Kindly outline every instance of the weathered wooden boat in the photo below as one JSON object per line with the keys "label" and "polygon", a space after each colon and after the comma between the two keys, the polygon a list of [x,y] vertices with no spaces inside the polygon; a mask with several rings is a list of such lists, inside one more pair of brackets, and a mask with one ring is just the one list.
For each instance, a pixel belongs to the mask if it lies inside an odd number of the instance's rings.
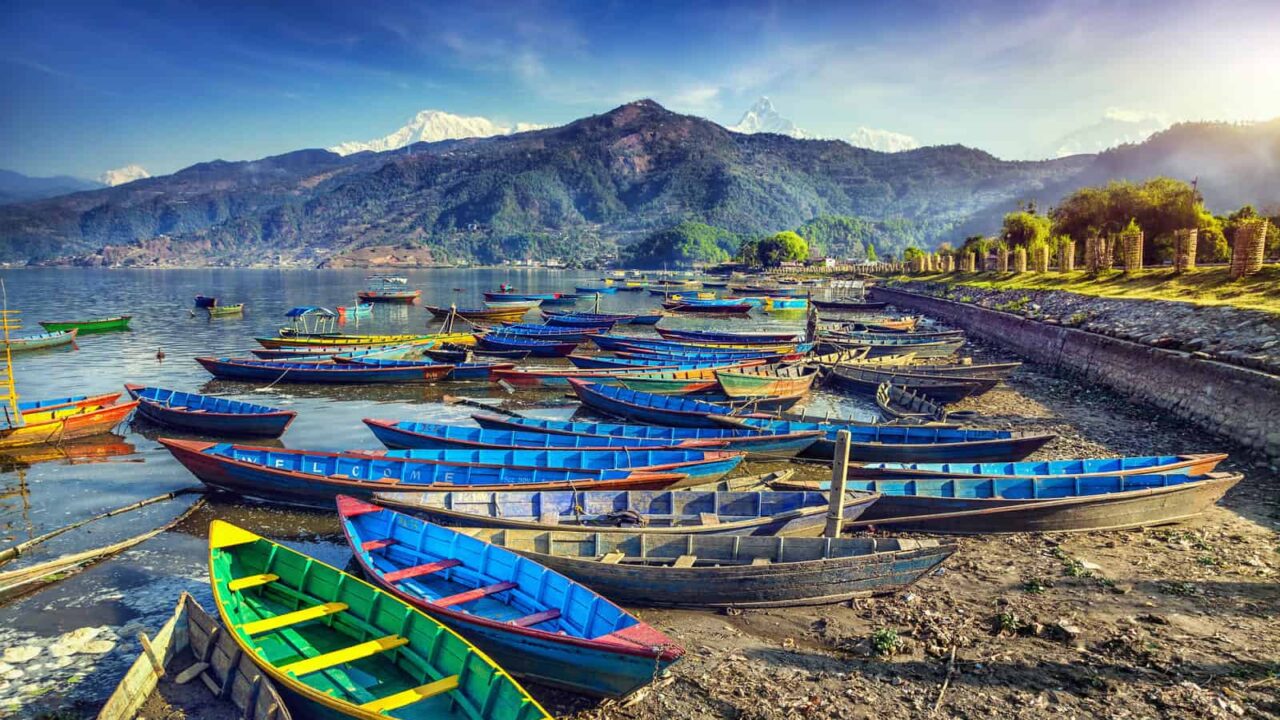
{"label": "weathered wooden boat", "polygon": [[811,538],[625,533],[596,533],[503,529],[461,529],[463,533],[519,553],[579,581],[618,601],[639,605],[750,608],[825,604],[902,590],[938,566],[958,548],[932,539],[850,538]]}
{"label": "weathered wooden boat", "polygon": [[830,310],[863,312],[881,310],[887,307],[888,302],[866,301],[850,298],[841,298],[826,300],[811,298],[810,303],[819,309]]}
{"label": "weathered wooden boat", "polygon": [[197,308],[206,308],[214,306],[217,304],[217,297],[198,295],[194,299],[194,306]]}
{"label": "weathered wooden boat", "polygon": [[753,306],[751,303],[734,300],[708,300],[684,299],[677,301],[666,301],[662,303],[664,309],[672,312],[681,313],[726,314],[744,315],[748,314]]}
{"label": "weathered wooden boat", "polygon": [[649,368],[655,370],[659,368],[688,370],[718,366],[737,365],[754,365],[780,361],[797,357],[793,354],[767,353],[703,352],[675,354],[615,351],[615,355],[611,357],[601,356],[573,355],[567,356],[571,363],[583,369],[614,369]]}
{"label": "weathered wooden boat", "polygon": [[407,366],[395,361],[368,361],[378,365],[349,363],[333,364],[204,357],[197,357],[196,361],[217,378],[230,380],[332,384],[417,383],[435,382],[444,379],[452,369],[451,365],[408,362]]}
{"label": "weathered wooden boat", "polygon": [[58,321],[43,321],[39,323],[46,331],[51,332],[77,330],[80,335],[93,333],[128,329],[132,315],[120,315],[111,317],[82,320]]}
{"label": "weathered wooden boat", "polygon": [[510,301],[536,301],[540,303],[555,299],[561,295],[558,293],[548,293],[536,294],[518,293],[510,291],[487,291],[483,293],[484,300],[497,302]]}
{"label": "weathered wooden boat", "polygon": [[377,275],[368,277],[366,289],[357,292],[356,296],[359,302],[366,303],[374,302],[411,304],[417,301],[421,294],[419,290],[407,288],[407,278],[395,276]]}
{"label": "weathered wooden boat", "polygon": [[[209,565],[214,602],[237,647],[274,681],[296,715],[311,717],[438,719],[549,720],[550,716],[490,658],[440,622],[391,594],[326,564],[223,521],[214,520],[209,529]],[[453,598],[455,605],[468,599]]]}
{"label": "weathered wooden boat", "polygon": [[408,360],[385,360],[378,357],[363,357],[345,358],[341,356],[334,356],[337,362],[375,368],[430,368],[434,374],[442,367],[446,369],[440,379],[451,380],[489,380],[494,370],[507,370],[515,367],[514,363],[499,363],[477,362],[450,364],[439,364],[434,359]]}
{"label": "weathered wooden boat", "polygon": [[1002,463],[876,463],[850,467],[849,476],[873,478],[896,478],[913,477],[936,478],[974,477],[979,478],[1045,477],[1068,475],[1076,477],[1105,476],[1122,476],[1140,474],[1175,474],[1208,475],[1229,455],[1223,453],[1211,454],[1201,454],[1075,459]]}
{"label": "weathered wooden boat", "polygon": [[558,326],[517,323],[507,323],[501,326],[489,328],[486,334],[507,336],[528,337],[539,340],[584,342],[592,335],[601,332],[602,328],[582,326]]}
{"label": "weathered wooden boat", "polygon": [[[811,491],[675,491],[649,491],[529,492],[525,491],[377,494],[374,501],[449,527],[496,527],[537,530],[564,530],[607,533],[747,535],[779,535],[814,538],[823,532],[829,506],[828,493]],[[873,494],[850,494],[842,517],[852,523],[878,498]]]}
{"label": "weathered wooden boat", "polygon": [[796,403],[802,396],[795,396],[779,398],[766,398],[764,403],[735,405],[705,402],[682,396],[657,395],[570,378],[568,382],[583,404],[604,414],[652,424],[669,426],[714,428],[722,426],[710,417],[716,415],[730,416],[742,412],[751,412],[770,407],[786,408]]}
{"label": "weathered wooden boat", "polygon": [[612,286],[606,285],[604,286],[579,286],[575,287],[575,292],[588,295],[595,294],[616,294],[619,288]]}
{"label": "weathered wooden boat", "polygon": [[217,305],[207,308],[210,317],[226,317],[239,315],[243,314],[245,307],[245,303],[240,303],[227,306]]}
{"label": "weathered wooden boat", "polygon": [[804,358],[804,363],[826,367],[843,364],[852,364],[858,366],[899,366],[912,365],[916,359],[913,352],[908,351],[898,354],[884,355],[873,358],[868,357],[869,347],[851,347],[824,354],[812,355]]}
{"label": "weathered wooden boat", "polygon": [[527,430],[544,433],[584,436],[594,441],[610,437],[637,438],[675,444],[690,440],[723,442],[725,449],[746,453],[750,459],[780,459],[794,456],[805,451],[825,434],[817,428],[792,432],[767,433],[753,429],[697,428],[609,423],[557,421],[518,417],[509,417],[476,413],[473,418],[482,428],[504,430]]}
{"label": "weathered wooden boat", "polygon": [[74,343],[79,331],[75,329],[63,331],[50,332],[20,337],[12,337],[7,342],[9,352],[23,352],[62,346]]}
{"label": "weathered wooden boat", "polygon": [[719,386],[716,375],[717,368],[663,371],[639,374],[625,374],[617,376],[617,383],[628,389],[655,394],[680,395],[703,393],[718,390]]}
{"label": "weathered wooden boat", "polygon": [[25,419],[34,419],[37,415],[59,411],[63,414],[71,413],[81,409],[97,409],[112,404],[122,396],[123,392],[112,392],[95,395],[83,395],[19,402],[18,409]]}
{"label": "weathered wooden boat", "polygon": [[387,359],[402,359],[423,356],[428,348],[436,348],[442,344],[436,340],[421,340],[399,344],[353,345],[302,345],[272,349],[252,349],[250,353],[259,359],[270,360],[289,360],[301,358],[332,357],[340,355],[349,358],[361,356],[380,357]]}
{"label": "weathered wooden boat", "polygon": [[683,656],[683,650],[664,635],[586,587],[515,553],[409,515],[348,497],[338,497],[338,510],[344,532],[363,571],[381,586],[462,634],[514,675],[580,693],[621,698],[652,682],[660,672]]}
{"label": "weathered wooden boat", "polygon": [[458,345],[451,343],[440,343],[422,351],[424,355],[438,361],[456,364],[469,362],[473,356],[479,356],[512,360],[524,359],[530,355],[529,350],[498,350]]}
{"label": "weathered wooden boat", "polygon": [[808,392],[819,374],[819,368],[814,366],[770,364],[724,370],[716,370],[715,377],[722,391],[730,398],[772,397],[802,395]]}
{"label": "weathered wooden boat", "polygon": [[125,387],[130,396],[139,401],[138,415],[156,424],[220,436],[245,436],[278,437],[285,432],[296,416],[295,412],[229,399],[126,383]]}
{"label": "weathered wooden boat", "polygon": [[487,333],[480,336],[478,340],[480,347],[486,349],[505,351],[528,351],[531,357],[564,357],[572,353],[578,346],[578,341],[567,341],[541,340],[533,337]]}
{"label": "weathered wooden boat", "polygon": [[827,376],[829,381],[842,389],[874,397],[880,385],[885,382],[924,395],[941,402],[955,402],[967,397],[983,394],[999,384],[999,379],[982,377],[957,377],[941,375],[916,375],[909,372],[910,368],[877,368],[855,365],[835,365]]}
{"label": "weathered wooden boat", "polygon": [[625,469],[576,469],[520,468],[473,464],[452,464],[359,454],[325,453],[160,438],[160,442],[198,479],[210,488],[264,501],[330,509],[338,493],[371,499],[373,492],[388,490],[415,492],[458,490],[662,489],[688,479],[683,473],[642,472]]}
{"label": "weathered wooden boat", "polygon": [[953,356],[965,343],[964,337],[927,341],[908,341],[899,343],[869,342],[857,340],[851,341],[820,336],[818,350],[823,353],[834,352],[855,347],[868,347],[868,358],[911,352],[918,358],[941,358]]}
{"label": "weathered wooden boat", "polygon": [[577,301],[583,297],[582,294],[564,292],[566,293],[557,293],[558,297],[551,299],[544,299],[541,307],[554,306],[570,306],[575,305]]}
{"label": "weathered wooden boat", "polygon": [[427,305],[426,309],[437,319],[446,320],[454,316],[470,322],[483,324],[490,323],[498,323],[506,321],[518,321],[525,316],[530,308],[525,307],[503,308],[471,308],[439,307]]}
{"label": "weathered wooden boat", "polygon": [[18,404],[22,417],[20,423],[8,418],[0,419],[0,449],[62,442],[106,433],[127,419],[137,406],[137,401],[119,402],[120,392],[105,395],[62,398]]}
{"label": "weathered wooden boat", "polygon": [[454,364],[446,377],[449,380],[488,380],[492,378],[494,372],[515,369],[515,363],[497,362],[462,362]]}
{"label": "weathered wooden boat", "polygon": [[484,305],[487,309],[494,310],[515,310],[523,308],[527,311],[537,308],[542,302],[542,300],[520,300],[498,301],[489,301],[485,300]]}
{"label": "weathered wooden boat", "polygon": [[593,313],[543,310],[543,318],[551,325],[606,323],[640,325],[656,325],[664,316],[662,312],[635,314]]}
{"label": "weathered wooden boat", "polygon": [[804,341],[803,331],[767,332],[730,332],[695,330],[682,330],[657,327],[656,330],[665,340],[690,341],[708,344],[729,344],[742,345],[765,344],[790,344]]}
{"label": "weathered wooden boat", "polygon": [[844,329],[882,333],[911,333],[917,328],[920,318],[916,316],[907,316],[898,318],[887,317],[879,318],[862,318],[851,321],[845,318],[837,318],[819,317],[821,321],[839,322]]}
{"label": "weathered wooden boat", "polygon": [[904,367],[903,371],[913,375],[935,375],[956,377],[1004,379],[1023,363],[1019,362],[976,364],[967,364],[962,363],[932,364],[913,364],[908,367]]}
{"label": "weathered wooden boat", "polygon": [[641,449],[727,449],[725,441],[691,439],[651,439],[623,436],[586,436],[546,433],[529,430],[488,429],[476,427],[403,421],[399,422],[365,418],[364,422],[378,439],[389,449],[499,449],[596,450]]}
{"label": "weathered wooden boat", "polygon": [[475,345],[475,333],[463,332],[459,333],[363,335],[342,334],[301,335],[289,335],[273,338],[254,338],[259,344],[268,349],[311,349],[316,346],[326,348],[341,347],[344,352],[350,350],[433,342]]}
{"label": "weathered wooden boat", "polygon": [[239,647],[228,632],[187,593],[183,592],[172,615],[147,643],[99,712],[97,720],[136,720],[154,693],[160,703],[181,713],[180,717],[199,717],[209,712],[206,699],[187,703],[189,694],[174,687],[198,678],[227,712],[245,720],[291,720],[291,715],[275,685]]}
{"label": "weathered wooden boat", "polygon": [[918,423],[947,422],[948,412],[945,405],[913,391],[886,381],[876,389],[876,402],[885,417],[899,421]]}
{"label": "weathered wooden boat", "polygon": [[513,468],[573,470],[627,470],[652,473],[680,473],[688,476],[686,480],[668,487],[672,488],[716,481],[739,466],[744,458],[742,453],[717,449],[668,448],[664,449],[629,447],[599,450],[520,448],[512,449],[404,449],[381,451],[350,451],[351,455],[369,455],[383,458],[470,466],[479,465]]}
{"label": "weathered wooden boat", "polygon": [[723,415],[709,415],[708,419],[721,427],[752,428],[775,433],[820,430],[824,435],[803,453],[802,457],[829,461],[833,456],[837,431],[847,429],[851,434],[850,460],[860,462],[949,462],[953,461],[996,462],[1022,460],[1056,437],[1053,433],[1033,433],[987,429],[959,429],[953,427],[816,423]]}
{"label": "weathered wooden boat", "polygon": [[[682,365],[673,364],[662,366],[647,366],[628,368],[578,369],[568,368],[517,368],[493,371],[491,379],[517,385],[567,386],[570,378],[576,378],[611,383],[617,382],[620,376],[645,374],[655,370],[668,369],[672,370],[686,368]],[[724,363],[709,363],[708,367],[724,366]]]}
{"label": "weathered wooden boat", "polygon": [[591,342],[601,349],[610,351],[647,349],[658,352],[672,353],[719,352],[759,353],[774,352],[778,353],[807,352],[814,346],[810,343],[765,343],[747,344],[660,340],[628,335],[597,334],[590,337]]}

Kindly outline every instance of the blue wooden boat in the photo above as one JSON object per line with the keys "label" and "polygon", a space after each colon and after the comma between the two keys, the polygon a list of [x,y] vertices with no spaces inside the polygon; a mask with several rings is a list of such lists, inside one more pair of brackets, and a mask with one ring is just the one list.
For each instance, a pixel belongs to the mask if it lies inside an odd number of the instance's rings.
{"label": "blue wooden boat", "polygon": [[577,347],[578,343],[574,341],[563,342],[551,341],[545,341],[522,336],[496,335],[486,333],[478,337],[478,342],[481,348],[494,350],[509,351],[528,351],[533,357],[563,357],[572,353]]}
{"label": "blue wooden boat", "polygon": [[541,301],[544,303],[549,300],[553,300],[560,296],[558,293],[527,294],[511,292],[495,291],[487,291],[483,293],[485,301]]}
{"label": "blue wooden boat", "polygon": [[850,476],[873,478],[897,478],[914,477],[937,478],[973,477],[988,478],[1071,476],[1084,477],[1097,475],[1116,476],[1139,474],[1177,473],[1195,475],[1204,475],[1212,472],[1229,455],[1220,454],[1201,454],[1075,459],[1026,462],[990,463],[873,463],[850,468]]}
{"label": "blue wooden boat", "polygon": [[584,296],[573,293],[558,293],[556,298],[543,300],[541,307],[554,306],[571,306]]}
{"label": "blue wooden boat", "polygon": [[420,519],[343,495],[336,501],[344,532],[364,573],[388,591],[460,633],[513,675],[580,693],[611,697],[623,697],[652,682],[659,674],[682,656],[684,651],[667,636],[586,587],[513,552]]}
{"label": "blue wooden boat", "polygon": [[[813,537],[822,533],[829,505],[828,493],[813,491],[563,491],[555,492],[503,491],[499,492],[405,493],[378,493],[374,501],[442,525],[461,527],[491,527],[612,533],[727,535],[781,535],[793,537]],[[878,496],[849,494],[844,515],[846,522],[855,521]]]}
{"label": "blue wooden boat", "polygon": [[[653,366],[619,367],[595,369],[560,368],[523,368],[497,369],[492,372],[491,379],[503,381],[515,385],[567,386],[570,378],[588,379],[601,382],[612,383],[621,375],[630,374],[645,374],[660,370],[672,370],[681,369],[680,365],[673,364],[668,366]],[[735,363],[714,362],[705,365],[706,368],[718,368]],[[682,369],[699,369],[696,367],[686,367]]]}
{"label": "blue wooden boat", "polygon": [[543,317],[550,324],[560,324],[556,322],[552,322],[551,317],[567,318],[566,322],[576,322],[589,323],[593,321],[608,322],[619,324],[644,325],[656,325],[664,316],[662,312],[634,314],[592,313],[566,311],[555,311],[543,310]]}
{"label": "blue wooden boat", "polygon": [[571,355],[566,357],[576,367],[584,369],[621,369],[644,368],[652,370],[659,366],[672,370],[688,370],[731,365],[763,364],[769,360],[771,356],[719,356],[712,353],[697,357],[673,356],[648,356],[635,358]]}
{"label": "blue wooden boat", "polygon": [[43,349],[73,344],[78,334],[79,330],[74,328],[70,330],[41,333],[18,337],[10,337],[5,344],[10,352],[19,352]]}
{"label": "blue wooden boat", "polygon": [[674,353],[697,352],[735,352],[739,353],[792,352],[804,353],[813,349],[813,343],[780,343],[753,348],[749,346],[734,346],[727,344],[718,345],[681,341],[664,340],[628,335],[598,334],[591,336],[590,341],[602,350],[632,350],[641,348]]}
{"label": "blue wooden boat", "polygon": [[130,396],[139,401],[137,414],[156,424],[220,436],[238,436],[278,437],[284,433],[296,416],[295,412],[229,399],[126,383],[125,387]]}
{"label": "blue wooden boat", "polygon": [[[711,418],[718,415],[732,418],[738,411],[734,406],[700,401],[688,397],[653,394],[571,378],[567,381],[584,405],[607,415],[658,425],[712,428],[724,426]],[[761,405],[746,404],[742,407],[765,407]],[[787,400],[799,400],[798,396]]]}
{"label": "blue wooden boat", "polygon": [[669,301],[663,302],[663,308],[675,312],[727,314],[733,314],[746,315],[755,305],[742,299],[702,300],[692,298],[682,299],[678,301]]}
{"label": "blue wooden boat", "polygon": [[547,450],[532,448],[510,449],[407,449],[366,452],[382,457],[451,464],[472,464],[519,468],[545,468],[571,470],[586,469],[609,470],[625,469],[647,472],[672,472],[686,474],[688,479],[669,487],[676,487],[713,482],[739,466],[744,457],[741,453],[721,450],[625,448],[606,450]]}
{"label": "blue wooden boat", "polygon": [[500,327],[490,328],[486,334],[508,337],[527,337],[536,340],[583,343],[592,335],[602,331],[603,328],[578,326],[571,327],[559,326],[534,325],[520,323],[518,324],[506,324]]}
{"label": "blue wooden boat", "polygon": [[337,493],[369,498],[377,491],[419,492],[457,490],[517,490],[663,489],[688,479],[683,473],[646,472],[629,469],[572,469],[448,463],[350,453],[331,453],[160,438],[159,442],[198,479],[211,488],[263,501],[332,509]]}
{"label": "blue wooden boat", "polygon": [[592,437],[513,430],[493,430],[476,427],[404,421],[400,422],[365,418],[364,422],[378,439],[389,449],[509,449],[583,450],[654,449],[682,449],[705,448],[728,449],[725,442],[714,440],[682,439],[667,440],[620,436],[604,436]]}
{"label": "blue wooden boat", "polygon": [[617,294],[618,288],[614,286],[579,286],[574,288],[577,293],[589,294]]}
{"label": "blue wooden boat", "polygon": [[515,363],[495,362],[480,362],[465,362],[454,364],[448,374],[446,379],[453,380],[489,380],[495,371],[509,370],[515,368]]}
{"label": "blue wooden boat", "polygon": [[798,330],[779,332],[732,332],[672,329],[659,327],[655,330],[664,338],[670,340],[710,343],[753,344],[771,344],[795,342],[803,342],[803,330]]}
{"label": "blue wooden boat", "polygon": [[452,369],[451,365],[411,363],[406,366],[394,364],[398,361],[375,361],[381,363],[394,363],[388,366],[374,366],[354,363],[330,364],[204,357],[197,357],[197,361],[209,372],[220,379],[296,383],[319,383],[323,384],[346,383],[362,384],[379,383],[426,383],[444,379]]}
{"label": "blue wooden boat", "polygon": [[194,301],[194,306],[197,308],[208,308],[216,306],[217,302],[217,298],[215,297],[200,295],[196,295]]}
{"label": "blue wooden boat", "polygon": [[660,351],[642,348],[614,351],[613,360],[634,360],[653,363],[686,363],[717,362],[730,363],[758,361],[762,363],[797,360],[803,357],[803,353],[762,353],[727,351],[672,352]]}
{"label": "blue wooden boat", "polygon": [[757,459],[791,457],[801,453],[823,436],[823,432],[817,429],[773,434],[753,430],[718,428],[696,428],[610,423],[557,421],[532,418],[477,414],[472,417],[482,428],[497,430],[523,430],[541,433],[583,436],[594,442],[613,437],[639,439],[674,444],[689,440],[723,442],[725,449],[747,453],[748,457]]}
{"label": "blue wooden boat", "polygon": [[822,431],[823,437],[806,451],[802,457],[829,460],[833,455],[837,431],[847,429],[851,434],[850,459],[859,462],[999,462],[1021,460],[1056,437],[1053,433],[1033,433],[988,429],[964,429],[930,426],[831,424],[768,419],[763,417],[733,417],[724,413],[708,418],[714,423],[723,427],[754,428],[769,432]]}

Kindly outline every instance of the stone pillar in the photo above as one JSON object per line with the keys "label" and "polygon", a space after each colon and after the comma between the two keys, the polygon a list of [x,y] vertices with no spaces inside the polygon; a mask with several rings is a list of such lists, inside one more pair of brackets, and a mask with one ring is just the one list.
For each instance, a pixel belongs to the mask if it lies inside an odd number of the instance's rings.
{"label": "stone pillar", "polygon": [[983,259],[983,269],[987,272],[998,272],[1000,267],[1000,260],[997,254],[993,253],[988,253]]}
{"label": "stone pillar", "polygon": [[1009,272],[1009,252],[1006,248],[998,251],[998,271],[1001,273],[1005,273]]}
{"label": "stone pillar", "polygon": [[1262,267],[1265,250],[1265,237],[1269,221],[1262,218],[1252,218],[1241,221],[1236,230],[1233,244],[1230,271],[1232,278],[1239,278],[1258,272]]}
{"label": "stone pillar", "polygon": [[1019,274],[1027,272],[1027,253],[1025,247],[1019,247],[1014,250],[1014,272]]}
{"label": "stone pillar", "polygon": [[1113,265],[1112,239],[1104,236],[1096,236],[1086,239],[1086,265],[1089,272],[1094,273],[1111,270]]}
{"label": "stone pillar", "polygon": [[1035,246],[1031,251],[1031,260],[1034,271],[1040,273],[1048,273],[1050,251],[1047,245]]}
{"label": "stone pillar", "polygon": [[964,253],[963,260],[963,270],[967,273],[972,273],[976,271],[976,252],[972,251]]}
{"label": "stone pillar", "polygon": [[1131,272],[1143,269],[1143,246],[1144,234],[1140,231],[1134,232],[1124,232],[1120,236],[1122,260],[1125,272]]}
{"label": "stone pillar", "polygon": [[956,271],[955,264],[955,256],[952,254],[947,254],[945,257],[945,268],[947,273],[952,273]]}
{"label": "stone pillar", "polygon": [[1064,240],[1059,247],[1059,272],[1066,273],[1074,271],[1075,253],[1075,241]]}
{"label": "stone pillar", "polygon": [[1180,273],[1196,268],[1196,257],[1198,241],[1198,230],[1194,228],[1177,230],[1174,234],[1175,246],[1175,256],[1174,260],[1175,272]]}

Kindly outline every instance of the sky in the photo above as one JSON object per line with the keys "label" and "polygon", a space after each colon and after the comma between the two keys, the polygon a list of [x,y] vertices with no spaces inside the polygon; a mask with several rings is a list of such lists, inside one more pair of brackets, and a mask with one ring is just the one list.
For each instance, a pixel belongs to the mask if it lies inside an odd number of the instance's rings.
{"label": "sky", "polygon": [[612,2],[516,2],[403,0],[228,2],[221,0],[95,0],[87,2],[8,0],[0,10],[0,167],[34,175],[94,176],[136,162],[157,175],[216,158],[240,160],[386,135],[426,108],[511,122],[560,124],[647,96],[672,109],[732,125],[759,96],[769,96],[781,113],[811,133],[840,138],[863,126],[908,134],[924,144],[962,143],[1007,158],[1043,157],[1052,142],[1110,116],[1191,120],[1259,120],[1280,115],[1280,0],[1057,1],[979,0],[924,2]]}

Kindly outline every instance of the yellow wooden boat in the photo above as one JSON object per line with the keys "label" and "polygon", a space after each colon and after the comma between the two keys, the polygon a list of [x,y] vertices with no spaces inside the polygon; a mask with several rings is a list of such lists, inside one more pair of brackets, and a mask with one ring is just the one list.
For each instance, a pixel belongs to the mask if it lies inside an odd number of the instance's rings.
{"label": "yellow wooden boat", "polygon": [[64,398],[44,403],[31,403],[21,408],[22,424],[9,423],[0,418],[0,449],[4,449],[66,441],[106,433],[125,420],[137,405],[137,401],[118,403],[119,393],[88,397]]}
{"label": "yellow wooden boat", "polygon": [[434,342],[471,346],[477,344],[474,333],[442,333],[415,335],[354,335],[344,334],[298,335],[287,334],[276,338],[257,338],[257,342],[264,347],[270,349],[316,346],[343,346],[347,345],[371,347],[406,345]]}

